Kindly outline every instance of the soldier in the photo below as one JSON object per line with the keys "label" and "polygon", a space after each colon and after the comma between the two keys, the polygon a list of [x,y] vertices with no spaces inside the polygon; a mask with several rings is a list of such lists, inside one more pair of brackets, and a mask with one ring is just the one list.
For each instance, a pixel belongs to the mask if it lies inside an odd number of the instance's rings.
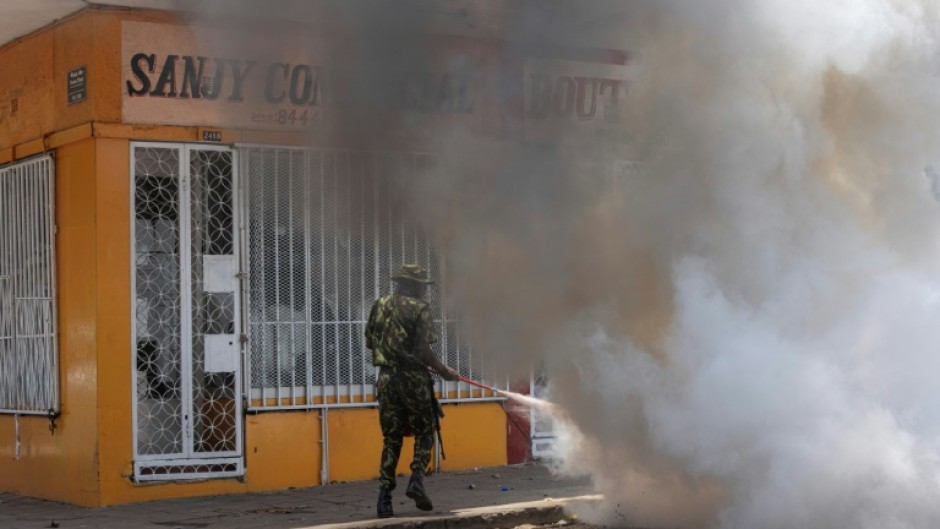
{"label": "soldier", "polygon": [[392,279],[397,283],[396,293],[379,298],[373,305],[365,330],[366,346],[372,350],[373,364],[381,367],[376,386],[380,423],[384,439],[380,470],[380,489],[377,506],[378,518],[386,518],[393,515],[391,493],[397,484],[395,475],[406,427],[410,427],[415,437],[412,473],[406,492],[420,510],[431,510],[433,506],[424,489],[423,477],[429,463],[437,414],[429,367],[447,380],[456,381],[459,375],[456,371],[444,365],[430,349],[430,344],[438,340],[428,303],[422,300],[428,284],[432,283],[424,269],[418,265],[406,263]]}

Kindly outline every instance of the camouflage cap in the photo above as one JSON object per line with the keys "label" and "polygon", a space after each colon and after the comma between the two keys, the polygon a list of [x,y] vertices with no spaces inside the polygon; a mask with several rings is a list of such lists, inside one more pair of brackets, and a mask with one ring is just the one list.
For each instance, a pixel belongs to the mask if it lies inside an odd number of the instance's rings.
{"label": "camouflage cap", "polygon": [[404,264],[399,270],[391,279],[396,280],[407,280],[425,284],[430,284],[434,282],[429,279],[427,271],[419,265],[415,264]]}

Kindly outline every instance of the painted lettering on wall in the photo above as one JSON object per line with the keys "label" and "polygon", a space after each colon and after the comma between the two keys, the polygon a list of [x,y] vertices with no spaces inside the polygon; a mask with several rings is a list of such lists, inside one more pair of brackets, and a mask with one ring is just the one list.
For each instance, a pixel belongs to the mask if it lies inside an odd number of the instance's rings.
{"label": "painted lettering on wall", "polygon": [[[126,95],[130,97],[166,98],[215,101],[219,99],[236,103],[244,102],[247,94],[272,105],[300,107],[316,107],[326,103],[349,104],[342,91],[332,91],[326,86],[324,69],[317,65],[278,62],[262,63],[258,61],[208,57],[195,55],[168,55],[160,57],[153,53],[136,53],[130,56],[128,78],[125,82]],[[390,108],[419,112],[469,114],[475,112],[477,94],[473,87],[473,78],[468,75],[443,73],[436,75],[401,74],[397,79],[389,79],[389,89],[385,90],[380,104]]]}
{"label": "painted lettering on wall", "polygon": [[530,73],[528,87],[526,117],[530,119],[563,118],[573,116],[582,121],[593,120],[598,114],[598,108],[607,105],[614,107],[618,104],[621,92],[626,90],[624,81],[617,79],[583,76],[552,75],[539,73]]}
{"label": "painted lettering on wall", "polygon": [[[245,80],[256,67],[256,61],[189,56],[167,55],[157,72],[157,54],[136,53],[130,59],[131,79],[126,81],[127,95],[187,99],[200,99],[215,100],[221,97],[233,102],[244,101]],[[316,104],[317,97],[315,68],[309,65],[291,65],[287,63],[276,63],[268,67],[264,92],[268,102],[277,103],[282,101],[289,90],[291,104]],[[212,75],[206,75],[208,62],[212,65]],[[290,86],[283,84],[289,80]]]}
{"label": "painted lettering on wall", "polygon": [[406,76],[400,81],[401,91],[395,98],[399,101],[390,101],[389,103],[403,110],[410,110],[420,112],[433,112],[471,114],[477,105],[471,87],[473,80],[469,75],[448,73],[441,76],[419,75]]}

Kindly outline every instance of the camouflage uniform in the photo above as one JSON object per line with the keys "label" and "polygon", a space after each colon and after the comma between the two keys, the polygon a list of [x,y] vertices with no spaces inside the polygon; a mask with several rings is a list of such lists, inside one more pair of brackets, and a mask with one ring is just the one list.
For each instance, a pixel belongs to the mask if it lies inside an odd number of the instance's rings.
{"label": "camouflage uniform", "polygon": [[376,384],[380,423],[384,439],[380,475],[381,485],[389,490],[395,489],[395,474],[402,446],[406,425],[410,425],[415,437],[414,455],[411,471],[422,474],[429,465],[434,432],[433,396],[428,369],[416,352],[416,346],[420,343],[434,344],[439,339],[432,320],[428,303],[419,299],[399,294],[381,297],[373,306],[365,332],[373,347],[373,364],[381,368]]}

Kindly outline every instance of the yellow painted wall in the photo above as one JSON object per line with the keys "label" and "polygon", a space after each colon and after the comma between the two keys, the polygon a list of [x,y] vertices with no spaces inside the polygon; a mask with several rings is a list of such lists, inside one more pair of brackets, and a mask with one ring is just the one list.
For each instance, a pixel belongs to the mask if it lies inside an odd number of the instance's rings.
{"label": "yellow painted wall", "polygon": [[[96,78],[99,57],[95,52],[95,42],[110,36],[96,33],[95,12],[86,12],[49,29],[29,36],[21,41],[8,46],[0,52],[0,71],[4,72],[0,88],[0,145],[8,146],[95,119],[92,100],[111,88]],[[85,66],[88,78],[88,100],[71,105],[67,102],[67,73],[81,66]],[[18,110],[13,114],[10,107],[12,98],[18,98]]]}
{"label": "yellow painted wall", "polygon": [[11,444],[14,439],[12,417],[0,415],[0,489],[26,495],[58,500],[89,506],[97,505],[99,490],[98,486],[97,369],[96,361],[97,331],[96,284],[97,274],[95,265],[97,248],[95,178],[94,170],[95,141],[88,139],[60,148],[57,152],[56,203],[59,322],[60,378],[62,412],[54,435],[49,432],[47,419],[20,417],[22,458],[17,462]]}
{"label": "yellow painted wall", "polygon": [[[321,411],[259,414],[245,418],[246,478],[184,483],[136,485],[130,481],[133,455],[131,312],[130,184],[130,139],[189,141],[198,139],[197,128],[121,125],[121,79],[120,38],[122,19],[173,20],[170,14],[88,10],[0,49],[0,164],[57,146],[56,199],[59,334],[62,412],[53,435],[45,418],[20,417],[21,455],[16,459],[14,417],[0,414],[0,490],[89,506],[96,506],[167,498],[313,486],[321,483]],[[505,417],[498,403],[447,405],[443,433],[449,458],[442,463],[445,470],[506,463]],[[335,481],[377,478],[382,441],[376,408],[329,410],[329,475]],[[226,130],[226,141],[304,144],[303,135]],[[80,66],[87,67],[88,100],[74,105],[66,103],[67,72]],[[398,471],[407,473],[413,447],[410,437],[405,444]],[[19,109],[11,115],[10,99],[18,98]]]}
{"label": "yellow painted wall", "polygon": [[441,463],[441,470],[445,471],[507,464],[507,437],[506,416],[500,404],[495,402],[485,403],[466,403],[444,406],[445,416],[442,429],[443,444],[448,458]]}
{"label": "yellow painted wall", "polygon": [[[321,472],[320,411],[269,413],[246,417],[245,432],[247,474],[243,481],[231,479],[185,483],[136,485],[129,480],[133,458],[131,312],[130,184],[130,142],[127,138],[89,138],[63,146],[57,150],[57,200],[60,342],[63,412],[54,436],[49,433],[46,419],[21,417],[22,458],[16,462],[13,444],[0,445],[0,490],[91,506],[168,498],[279,489],[319,485]],[[441,463],[444,470],[506,464],[505,414],[497,403],[445,405],[444,442],[449,458]],[[331,482],[377,478],[382,439],[376,408],[329,410],[329,475]],[[399,473],[408,473],[414,443],[408,438],[399,465]],[[0,439],[13,439],[13,417],[0,416]]]}
{"label": "yellow painted wall", "polygon": [[[130,12],[89,9],[67,18],[61,22],[17,41],[0,46],[0,70],[2,77],[0,84],[0,150],[83,123],[119,123],[122,114],[121,25],[122,20],[172,21],[174,16],[170,13],[153,11]],[[86,66],[87,100],[69,105],[67,95],[67,74],[82,66]],[[13,114],[10,102],[14,98],[18,100],[18,110]]]}
{"label": "yellow painted wall", "polygon": [[[497,402],[473,404],[444,405],[445,417],[442,423],[442,436],[447,459],[441,462],[441,471],[507,464],[506,425],[505,413]],[[329,476],[331,481],[345,481],[369,479],[377,479],[382,445],[382,436],[378,421],[378,411],[374,408],[335,410],[329,412]],[[398,467],[398,474],[410,474],[410,465],[413,458],[413,438],[406,437]]]}
{"label": "yellow painted wall", "polygon": [[[378,420],[378,412],[376,408],[352,409],[336,409],[328,411],[329,443],[329,480],[334,481],[346,481],[378,478],[382,438]],[[403,449],[403,454],[410,453],[411,448]]]}
{"label": "yellow painted wall", "polygon": [[322,454],[321,447],[321,431],[320,412],[316,410],[279,413],[268,413],[248,416],[246,422],[246,442],[245,446],[247,471],[246,479],[249,490],[254,491],[283,489],[290,487],[308,487],[320,484]]}
{"label": "yellow painted wall", "polygon": [[[0,51],[0,72],[3,72],[3,81],[0,85],[0,146],[8,147],[26,140],[40,137],[46,132],[54,130],[55,113],[54,90],[54,50],[55,32],[46,31],[31,36]],[[13,99],[17,99],[18,109],[14,114],[11,105]]]}
{"label": "yellow painted wall", "polygon": [[131,329],[132,321],[130,279],[130,198],[129,140],[102,138],[97,141],[97,161],[96,198],[98,205],[98,221],[96,228],[100,240],[108,242],[98,249],[95,266],[100,279],[96,293],[99,322],[97,342],[100,404],[98,409],[99,435],[103,456],[100,461],[101,505],[111,504],[116,490],[125,487],[132,472],[133,447],[132,442],[132,402]]}

